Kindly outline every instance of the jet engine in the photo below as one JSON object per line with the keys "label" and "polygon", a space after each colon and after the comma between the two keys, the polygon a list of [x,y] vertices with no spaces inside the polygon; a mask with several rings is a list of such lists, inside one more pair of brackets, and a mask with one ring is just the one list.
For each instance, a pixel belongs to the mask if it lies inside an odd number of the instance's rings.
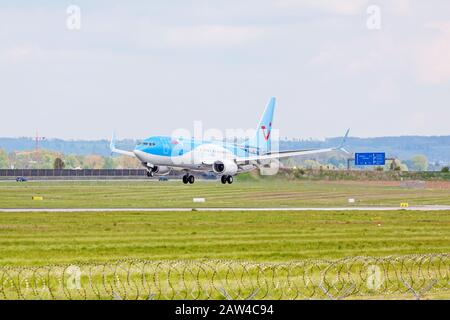
{"label": "jet engine", "polygon": [[213,170],[216,174],[227,175],[231,175],[231,176],[236,174],[238,170],[238,166],[237,165],[234,161],[230,160],[224,160],[222,161],[218,161],[214,162],[213,166]]}
{"label": "jet engine", "polygon": [[152,168],[152,172],[155,174],[160,176],[169,174],[171,170],[171,169],[165,166],[155,166]]}

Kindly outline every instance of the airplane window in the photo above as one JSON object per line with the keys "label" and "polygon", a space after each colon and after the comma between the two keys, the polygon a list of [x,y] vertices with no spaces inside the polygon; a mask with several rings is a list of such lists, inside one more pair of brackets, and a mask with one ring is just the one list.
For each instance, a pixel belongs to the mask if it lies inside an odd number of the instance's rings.
{"label": "airplane window", "polygon": [[141,143],[141,145],[153,147],[154,146],[156,146],[156,143],[150,142],[145,142]]}

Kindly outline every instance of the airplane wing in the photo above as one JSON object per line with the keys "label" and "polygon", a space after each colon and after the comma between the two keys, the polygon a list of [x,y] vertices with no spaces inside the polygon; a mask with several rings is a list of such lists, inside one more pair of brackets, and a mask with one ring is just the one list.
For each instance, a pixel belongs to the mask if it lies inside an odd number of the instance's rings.
{"label": "airplane wing", "polygon": [[310,155],[314,154],[318,154],[336,151],[340,151],[344,152],[348,154],[349,152],[343,148],[347,138],[350,130],[347,130],[342,142],[338,147],[332,148],[302,150],[283,151],[277,152],[270,152],[262,155],[252,156],[241,158],[237,158],[236,161],[238,163],[243,163],[247,162],[264,160],[277,159],[296,156]]}
{"label": "airplane wing", "polygon": [[132,157],[136,157],[134,153],[129,151],[121,150],[116,148],[115,143],[116,138],[114,133],[113,132],[112,138],[110,144],[110,149],[112,153],[115,153],[124,155]]}

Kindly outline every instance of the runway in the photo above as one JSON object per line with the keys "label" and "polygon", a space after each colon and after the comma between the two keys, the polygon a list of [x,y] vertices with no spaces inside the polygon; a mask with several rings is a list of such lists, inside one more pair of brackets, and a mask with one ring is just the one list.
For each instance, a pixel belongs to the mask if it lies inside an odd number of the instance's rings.
{"label": "runway", "polygon": [[275,212],[292,211],[375,211],[450,211],[450,206],[432,205],[425,206],[414,206],[406,208],[385,206],[381,207],[311,207],[289,208],[288,207],[278,208],[246,208],[242,207],[234,208],[158,208],[0,208],[0,213],[28,213],[51,212],[65,212],[69,213],[74,212],[84,212],[88,213],[105,212],[189,212],[194,211],[207,212],[216,211],[225,212],[248,211],[271,211]]}

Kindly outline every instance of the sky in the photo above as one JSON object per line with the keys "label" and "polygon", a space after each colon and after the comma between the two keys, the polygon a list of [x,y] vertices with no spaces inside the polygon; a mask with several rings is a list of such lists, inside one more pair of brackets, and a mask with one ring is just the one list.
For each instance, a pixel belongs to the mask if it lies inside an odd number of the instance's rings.
{"label": "sky", "polygon": [[380,0],[376,1],[356,0],[335,1],[327,0],[244,0],[100,1],[0,0],[0,137],[15,137],[40,135],[50,138],[77,139],[108,139],[114,130],[120,138],[141,138],[152,135],[169,134],[181,128],[193,131],[194,121],[201,121],[203,128],[227,129],[254,128],[270,97],[275,96],[278,102],[274,123],[281,136],[318,139],[340,136],[350,127],[352,136],[364,137],[410,135],[450,135],[450,0]]}

